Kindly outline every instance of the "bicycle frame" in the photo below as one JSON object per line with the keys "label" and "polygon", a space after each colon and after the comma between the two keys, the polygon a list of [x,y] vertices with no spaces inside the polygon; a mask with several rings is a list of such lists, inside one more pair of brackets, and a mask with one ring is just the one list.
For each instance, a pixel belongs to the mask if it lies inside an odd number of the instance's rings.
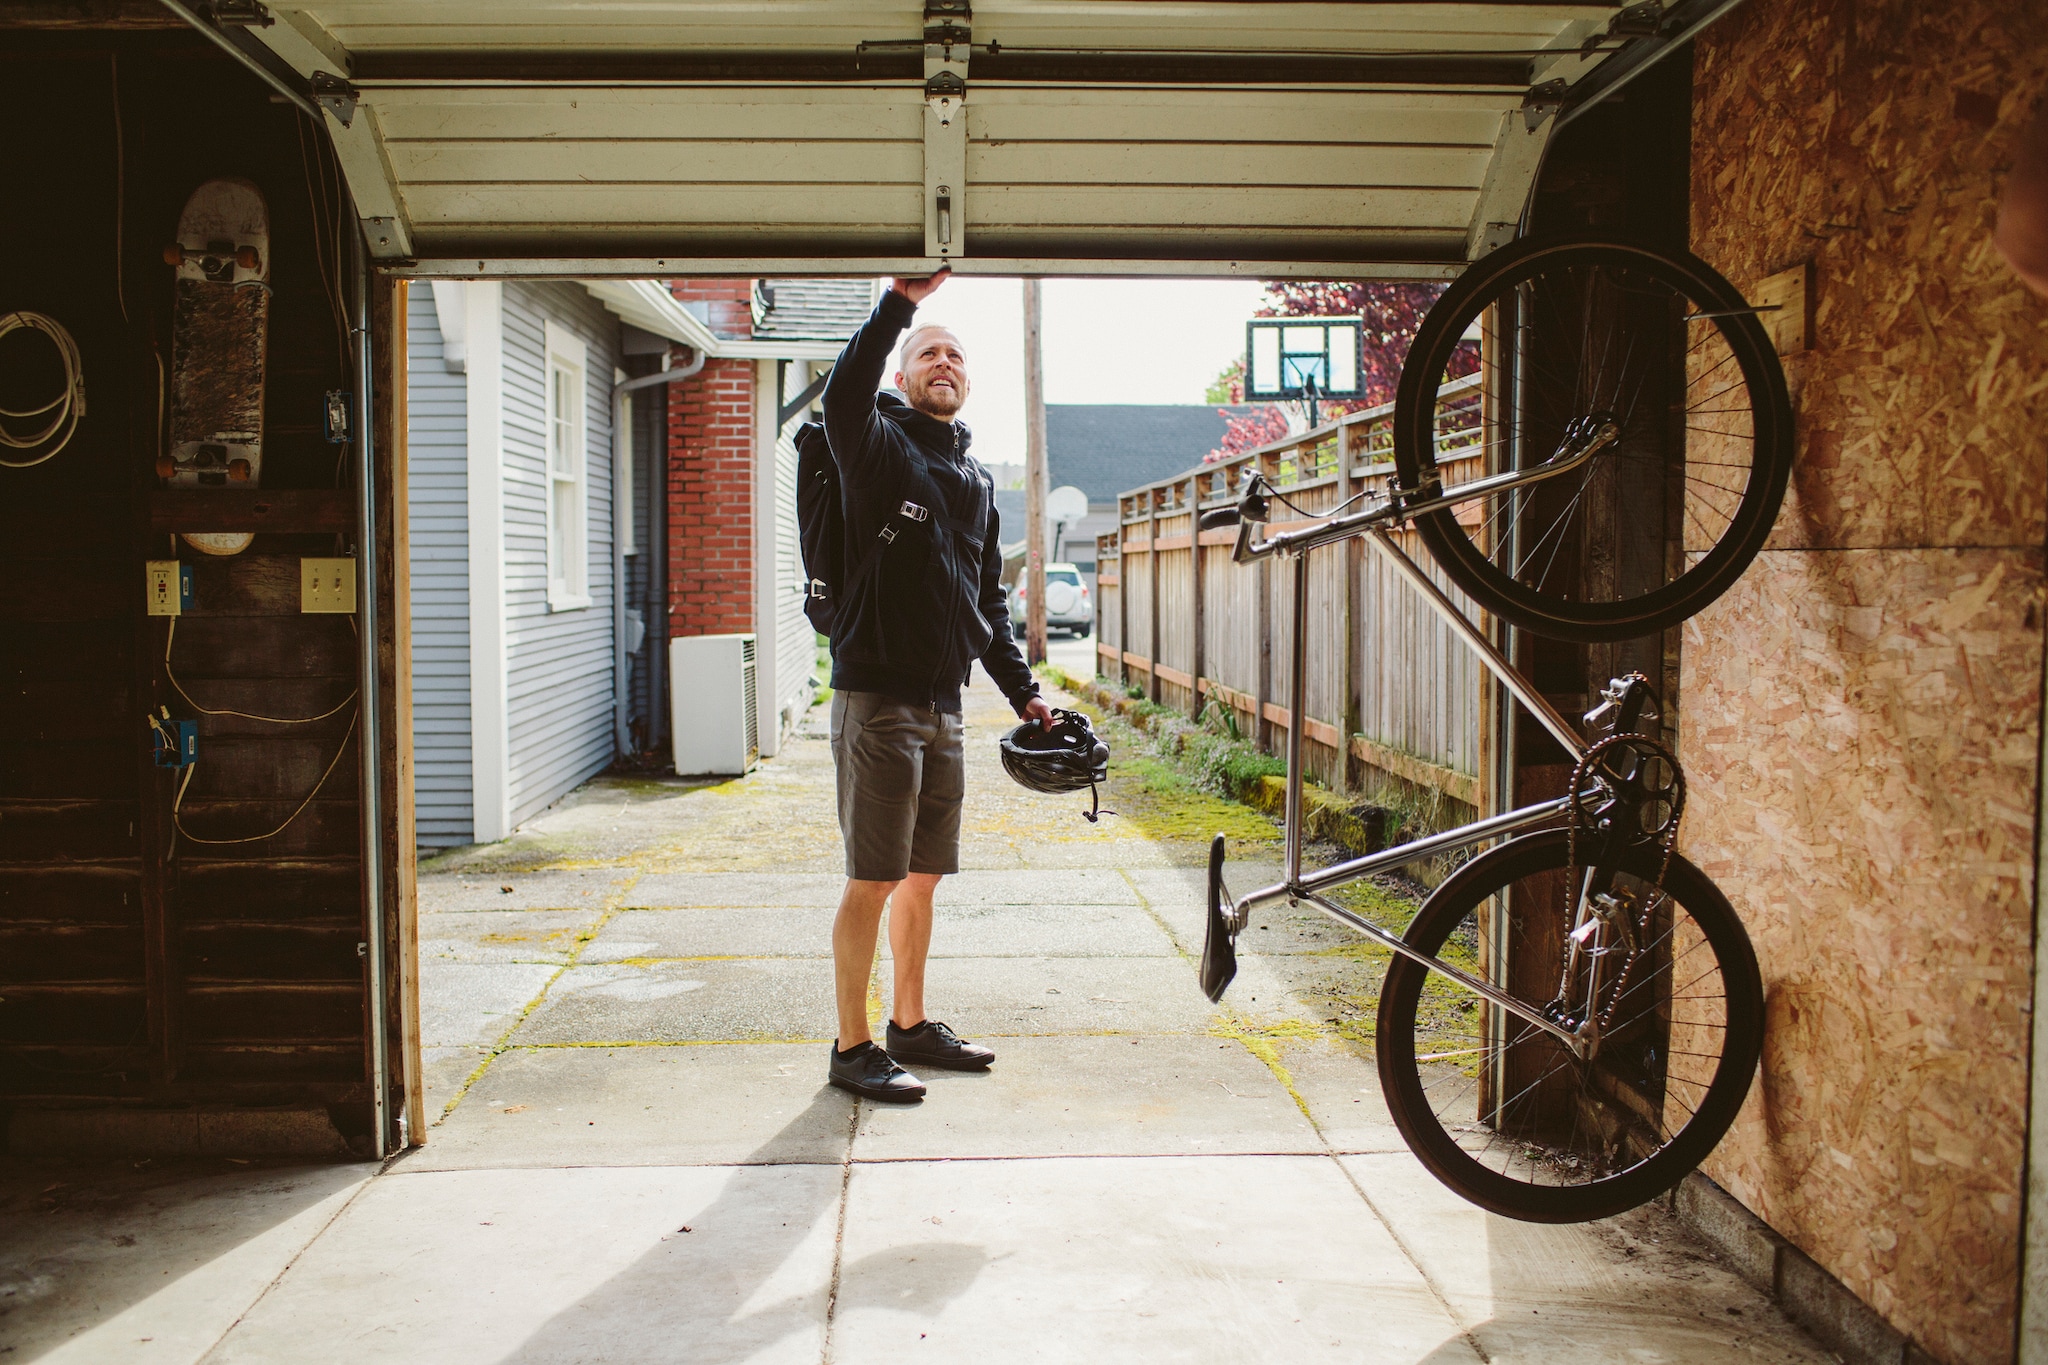
{"label": "bicycle frame", "polygon": [[[1618,429],[1610,422],[1579,432],[1542,465],[1475,481],[1450,494],[1405,495],[1398,489],[1382,505],[1295,530],[1259,538],[1253,522],[1241,520],[1233,557],[1239,564],[1282,554],[1294,559],[1291,657],[1286,754],[1284,872],[1282,882],[1255,890],[1233,902],[1228,916],[1233,936],[1247,925],[1254,909],[1277,901],[1306,902],[1384,947],[1452,980],[1567,1045],[1577,1056],[1588,1057],[1598,1044],[1598,1025],[1590,1016],[1576,1029],[1568,1028],[1483,979],[1411,947],[1400,937],[1319,894],[1336,887],[1440,853],[1458,850],[1549,822],[1567,811],[1568,796],[1539,803],[1307,873],[1302,870],[1302,745],[1304,728],[1308,610],[1308,554],[1316,548],[1360,537],[1385,559],[1478,656],[1483,665],[1576,760],[1589,748],[1574,728],[1513,666],[1392,538],[1388,529],[1412,516],[1528,485],[1571,471],[1618,437]],[[1586,917],[1583,888],[1573,927]]]}

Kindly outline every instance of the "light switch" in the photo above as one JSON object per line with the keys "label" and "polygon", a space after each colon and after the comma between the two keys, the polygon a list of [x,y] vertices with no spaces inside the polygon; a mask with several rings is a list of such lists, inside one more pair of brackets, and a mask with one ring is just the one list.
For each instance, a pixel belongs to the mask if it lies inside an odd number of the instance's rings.
{"label": "light switch", "polygon": [[302,613],[353,613],[356,605],[356,561],[352,558],[301,558]]}

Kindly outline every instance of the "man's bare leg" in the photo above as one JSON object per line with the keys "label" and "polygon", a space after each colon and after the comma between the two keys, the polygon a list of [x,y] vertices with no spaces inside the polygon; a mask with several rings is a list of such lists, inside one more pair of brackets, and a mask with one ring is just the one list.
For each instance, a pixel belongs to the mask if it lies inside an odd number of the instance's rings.
{"label": "man's bare leg", "polygon": [[[897,882],[848,879],[834,923],[835,992],[838,1018],[837,1049],[842,1052],[871,1040],[867,1009],[868,987],[873,967],[882,910]],[[930,899],[928,890],[924,895],[928,925]]]}
{"label": "man's bare leg", "polygon": [[933,897],[942,875],[912,873],[896,888],[889,902],[889,934],[894,966],[892,1018],[898,1029],[912,1029],[925,1020],[924,988],[933,917]]}

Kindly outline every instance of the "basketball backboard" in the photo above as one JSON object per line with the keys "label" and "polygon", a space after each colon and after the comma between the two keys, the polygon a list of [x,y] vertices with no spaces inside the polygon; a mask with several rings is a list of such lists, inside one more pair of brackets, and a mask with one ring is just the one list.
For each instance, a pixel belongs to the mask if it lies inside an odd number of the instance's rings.
{"label": "basketball backboard", "polygon": [[1247,363],[1245,393],[1246,400],[1359,397],[1362,379],[1359,362],[1362,328],[1358,318],[1257,318],[1247,323]]}

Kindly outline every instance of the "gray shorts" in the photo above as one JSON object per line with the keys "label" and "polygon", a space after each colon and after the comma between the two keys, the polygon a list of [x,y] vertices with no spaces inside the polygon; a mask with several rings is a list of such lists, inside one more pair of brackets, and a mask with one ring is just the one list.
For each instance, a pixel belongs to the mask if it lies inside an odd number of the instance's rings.
{"label": "gray shorts", "polygon": [[908,873],[949,874],[957,872],[964,776],[962,717],[895,700],[878,693],[839,691],[834,694],[831,716],[831,740],[837,779],[838,814],[845,846],[847,876],[857,880],[897,881]]}

